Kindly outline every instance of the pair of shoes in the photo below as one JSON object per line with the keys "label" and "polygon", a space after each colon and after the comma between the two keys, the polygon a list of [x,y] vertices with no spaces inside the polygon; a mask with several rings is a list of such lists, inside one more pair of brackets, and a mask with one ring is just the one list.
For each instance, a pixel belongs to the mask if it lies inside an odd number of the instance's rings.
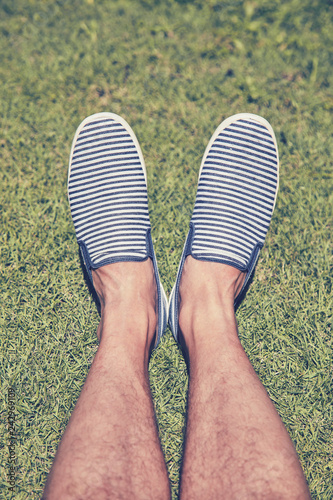
{"label": "pair of shoes", "polygon": [[273,130],[266,120],[256,115],[244,113],[232,116],[219,125],[208,144],[201,164],[196,201],[175,284],[170,297],[169,305],[159,277],[157,263],[152,241],[148,207],[146,170],[141,149],[134,133],[125,120],[113,113],[99,113],[86,118],[77,129],[73,142],[69,161],[68,190],[69,201],[79,248],[92,286],[92,271],[110,263],[125,261],[143,261],[151,257],[154,267],[158,297],[158,321],[155,346],[156,348],[165,330],[167,318],[174,337],[178,341],[178,306],[179,286],[185,259],[189,254],[196,259],[227,264],[247,273],[244,285],[235,302],[235,308],[240,303],[257,262],[260,250],[263,246],[275,204],[278,187],[278,173],[279,163],[276,139]]}

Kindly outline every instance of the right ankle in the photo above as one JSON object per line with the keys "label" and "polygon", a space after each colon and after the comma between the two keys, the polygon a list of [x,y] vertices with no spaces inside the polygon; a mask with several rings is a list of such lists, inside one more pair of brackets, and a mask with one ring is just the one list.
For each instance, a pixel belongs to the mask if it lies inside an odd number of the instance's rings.
{"label": "right ankle", "polygon": [[217,300],[215,301],[204,300],[200,303],[199,301],[191,303],[181,304],[179,311],[180,341],[183,348],[185,347],[189,354],[194,351],[208,348],[208,350],[215,349],[220,345],[224,347],[229,342],[239,342],[237,327],[233,304],[230,300],[224,301]]}

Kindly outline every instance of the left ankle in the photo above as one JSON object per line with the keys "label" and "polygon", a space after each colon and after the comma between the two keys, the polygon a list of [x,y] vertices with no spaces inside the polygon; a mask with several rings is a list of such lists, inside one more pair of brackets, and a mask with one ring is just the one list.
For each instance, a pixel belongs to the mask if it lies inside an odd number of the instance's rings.
{"label": "left ankle", "polygon": [[147,303],[137,304],[119,301],[119,303],[109,307],[105,307],[102,313],[99,327],[97,333],[100,343],[111,345],[115,347],[122,345],[126,347],[134,346],[139,350],[145,349],[154,342],[157,323],[157,315],[155,309],[152,304]]}

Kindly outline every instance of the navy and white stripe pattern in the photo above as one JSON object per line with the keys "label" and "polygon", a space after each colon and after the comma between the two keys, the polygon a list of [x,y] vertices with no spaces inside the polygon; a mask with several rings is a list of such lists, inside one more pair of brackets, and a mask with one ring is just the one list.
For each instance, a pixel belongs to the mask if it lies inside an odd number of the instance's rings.
{"label": "navy and white stripe pattern", "polygon": [[247,272],[246,281],[238,298],[240,298],[250,278],[256,264],[260,250],[264,243],[275,204],[278,186],[278,168],[279,164],[277,146],[274,133],[268,122],[259,116],[248,114],[240,114],[229,118],[218,127],[206,149],[201,166],[196,199],[190,226],[190,231],[184,249],[175,286],[171,294],[169,310],[169,323],[177,340],[178,318],[178,291],[182,270],[186,257],[190,255],[197,259],[227,264]]}
{"label": "navy and white stripe pattern", "polygon": [[271,133],[266,126],[250,115],[230,123],[218,133],[205,156],[198,185],[197,195],[192,220],[195,230],[192,246],[192,256],[201,259],[223,261],[246,271],[253,249],[257,243],[263,245],[269,226],[275,202],[278,174],[278,164],[277,149]]}
{"label": "navy and white stripe pattern", "polygon": [[98,113],[85,119],[78,128],[73,141],[69,164],[68,185],[68,193],[71,211],[78,242],[87,271],[92,284],[92,270],[111,263],[126,261],[142,261],[150,257],[153,261],[158,293],[158,327],[156,347],[165,328],[166,320],[166,296],[159,279],[157,264],[150,232],[151,228],[148,209],[146,171],[141,149],[134,133],[126,121],[117,115],[110,113]]}
{"label": "navy and white stripe pattern", "polygon": [[71,211],[78,241],[84,242],[91,260],[92,268],[100,267],[104,263],[125,260],[143,260],[147,258],[146,239],[146,234],[150,226],[148,210],[146,180],[141,158],[132,136],[122,123],[104,115],[84,124],[76,139],[71,159],[68,188]]}

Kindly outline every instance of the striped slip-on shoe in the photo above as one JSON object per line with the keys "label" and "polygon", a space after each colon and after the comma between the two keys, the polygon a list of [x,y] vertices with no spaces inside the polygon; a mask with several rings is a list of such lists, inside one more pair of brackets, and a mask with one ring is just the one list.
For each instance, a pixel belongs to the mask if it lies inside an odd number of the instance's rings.
{"label": "striped slip-on shoe", "polygon": [[88,277],[93,288],[92,271],[108,264],[124,261],[144,261],[150,257],[153,263],[158,293],[158,322],[155,346],[157,346],[165,329],[167,318],[167,299],[159,277],[157,263],[152,241],[148,207],[146,169],[140,146],[134,133],[125,120],[115,114],[103,112],[88,117],[79,126],[74,137],[70,154],[68,180],[68,196],[78,243]]}
{"label": "striped slip-on shoe", "polygon": [[190,255],[199,260],[216,262],[230,265],[246,273],[245,282],[234,304],[236,309],[244,296],[257,262],[260,250],[263,246],[275,205],[278,188],[278,175],[279,165],[277,143],[272,127],[265,119],[256,115],[243,113],[232,116],[221,123],[213,135],[207,147],[201,163],[196,200],[188,234],[183,251],[175,284],[171,293],[169,304],[169,324],[174,336],[178,341],[178,318],[179,286],[186,257]]}

